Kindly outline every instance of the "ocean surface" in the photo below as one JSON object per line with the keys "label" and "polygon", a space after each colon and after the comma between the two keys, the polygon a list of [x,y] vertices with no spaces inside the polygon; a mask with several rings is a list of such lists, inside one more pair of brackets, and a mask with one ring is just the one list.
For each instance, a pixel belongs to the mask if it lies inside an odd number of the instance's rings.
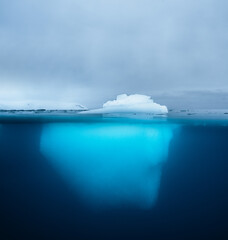
{"label": "ocean surface", "polygon": [[189,112],[185,110],[174,113],[170,112],[167,118],[160,116],[104,116],[100,115],[92,116],[82,115],[72,112],[41,112],[0,112],[0,189],[1,193],[0,202],[0,239],[4,240],[13,239],[65,239],[92,240],[96,239],[135,240],[152,239],[156,240],[177,239],[228,239],[228,116],[226,112]]}

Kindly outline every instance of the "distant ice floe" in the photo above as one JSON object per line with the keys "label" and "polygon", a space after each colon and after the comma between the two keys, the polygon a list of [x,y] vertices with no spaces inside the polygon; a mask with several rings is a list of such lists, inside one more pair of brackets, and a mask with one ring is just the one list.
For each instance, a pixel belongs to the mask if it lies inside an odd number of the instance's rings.
{"label": "distant ice floe", "polygon": [[30,101],[32,102],[24,101],[12,101],[8,102],[0,103],[0,110],[35,110],[39,109],[50,110],[86,110],[88,109],[84,106],[83,105],[72,102],[66,102],[38,101]]}
{"label": "distant ice floe", "polygon": [[122,94],[117,96],[116,100],[107,101],[107,102],[103,104],[103,108],[86,111],[85,113],[140,113],[159,114],[167,114],[168,110],[166,106],[155,103],[151,97],[146,95],[134,94],[130,95],[124,94]]}

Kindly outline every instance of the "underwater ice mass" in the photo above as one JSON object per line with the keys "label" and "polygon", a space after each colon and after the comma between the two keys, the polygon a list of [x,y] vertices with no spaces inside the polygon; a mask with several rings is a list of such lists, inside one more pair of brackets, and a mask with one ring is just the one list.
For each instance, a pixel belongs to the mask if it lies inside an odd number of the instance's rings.
{"label": "underwater ice mass", "polygon": [[169,148],[169,144],[172,137],[172,126],[168,124],[150,124],[127,122],[95,122],[91,123],[65,123],[45,124],[42,131],[40,147],[42,153],[51,163],[62,176],[65,180],[82,198],[89,206],[104,207],[132,206],[142,208],[150,208],[155,202],[158,195],[163,164],[167,158]]}

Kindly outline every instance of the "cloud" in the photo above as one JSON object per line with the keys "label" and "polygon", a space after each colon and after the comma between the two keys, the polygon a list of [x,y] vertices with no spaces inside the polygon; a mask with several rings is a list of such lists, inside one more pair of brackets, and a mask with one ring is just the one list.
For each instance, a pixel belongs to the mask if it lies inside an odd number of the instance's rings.
{"label": "cloud", "polygon": [[[129,94],[135,92],[153,96],[156,91],[162,91],[171,92],[175,90],[208,89],[228,89],[227,77],[228,73],[227,63],[228,59],[227,37],[228,29],[227,23],[228,19],[227,12],[228,2],[224,0],[204,0],[194,1],[128,0],[124,1],[116,0],[87,0],[48,0],[33,1],[25,0],[0,0],[0,86],[8,84],[4,95],[8,94],[8,98],[14,98],[11,94],[11,86],[20,89],[23,100],[27,100],[26,87],[31,86],[30,94],[42,99],[44,94],[43,88],[48,89],[50,99],[58,100],[60,94],[62,99],[67,98],[71,101],[80,102],[81,97],[79,89],[85,89],[83,103],[90,107],[95,107],[108,98],[113,97],[122,92]],[[76,93],[69,96],[69,91]]]}

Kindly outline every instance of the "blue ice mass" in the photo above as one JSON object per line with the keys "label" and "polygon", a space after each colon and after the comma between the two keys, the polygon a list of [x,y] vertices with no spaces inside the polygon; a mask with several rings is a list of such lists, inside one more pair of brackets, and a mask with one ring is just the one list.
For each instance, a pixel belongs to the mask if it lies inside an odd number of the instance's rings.
{"label": "blue ice mass", "polygon": [[163,165],[167,158],[170,140],[172,139],[172,126],[168,124],[151,124],[132,122],[107,122],[101,123],[62,123],[48,124],[44,125],[41,137],[41,151],[44,155],[64,178],[67,183],[77,191],[79,191],[84,201],[91,206],[102,207],[126,205],[143,208],[149,208],[155,203],[159,190],[160,180]]}

